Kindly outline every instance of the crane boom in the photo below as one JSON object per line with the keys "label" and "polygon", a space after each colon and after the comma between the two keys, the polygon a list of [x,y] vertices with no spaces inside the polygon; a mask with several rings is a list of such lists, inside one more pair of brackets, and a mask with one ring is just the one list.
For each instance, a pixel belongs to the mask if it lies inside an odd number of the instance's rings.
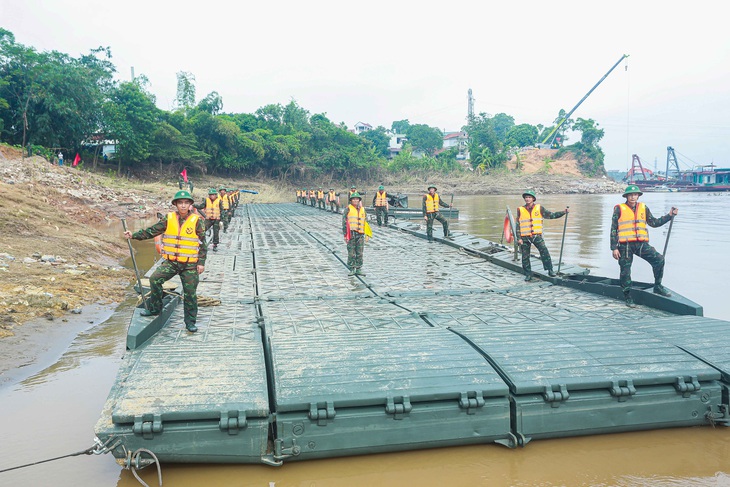
{"label": "crane boom", "polygon": [[557,125],[543,141],[542,144],[547,144],[549,140],[551,146],[557,132],[567,121],[575,111],[587,98],[608,76],[625,58],[629,57],[629,55],[624,54],[608,71],[582,98],[573,108],[569,113],[559,120]]}

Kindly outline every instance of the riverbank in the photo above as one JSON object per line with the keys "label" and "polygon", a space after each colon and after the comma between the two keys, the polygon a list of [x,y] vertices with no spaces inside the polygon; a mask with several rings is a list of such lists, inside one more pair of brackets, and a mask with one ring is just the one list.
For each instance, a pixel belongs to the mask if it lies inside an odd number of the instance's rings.
{"label": "riverbank", "polygon": [[[117,177],[115,173],[101,174],[67,166],[56,166],[37,156],[23,159],[19,150],[0,145],[0,211],[6,216],[0,223],[0,338],[12,335],[16,327],[31,320],[40,320],[51,326],[65,326],[58,320],[80,312],[83,307],[93,304],[110,305],[121,300],[134,277],[133,272],[119,264],[129,255],[128,247],[121,237],[120,219],[147,220],[170,209],[169,198],[177,189],[177,181],[165,174],[160,181],[149,182]],[[519,195],[526,188],[534,189],[539,194],[616,193],[621,191],[621,186],[609,179],[587,179],[568,174],[552,174],[547,171],[530,174],[504,172],[485,175],[471,172],[432,177],[409,174],[383,181],[388,191],[416,194],[422,193],[429,184],[436,184],[441,194],[475,195],[486,194]],[[259,191],[258,195],[242,194],[242,202],[276,202],[293,201],[296,184],[274,181],[234,180],[207,176],[197,178],[194,196],[201,197],[208,186],[228,185]],[[360,185],[368,189],[382,182]],[[341,183],[337,186],[342,192],[349,183]]]}

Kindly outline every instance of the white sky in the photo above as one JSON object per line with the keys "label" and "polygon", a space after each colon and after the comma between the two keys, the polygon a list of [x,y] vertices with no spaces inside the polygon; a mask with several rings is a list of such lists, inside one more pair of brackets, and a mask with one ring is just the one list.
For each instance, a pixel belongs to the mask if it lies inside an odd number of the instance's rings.
{"label": "white sky", "polygon": [[[59,50],[75,57],[99,46],[110,46],[119,77],[129,80],[131,69],[148,77],[160,108],[171,109],[175,96],[177,71],[189,71],[195,75],[198,99],[215,90],[223,97],[224,111],[250,113],[268,103],[288,103],[292,98],[311,113],[324,113],[334,122],[343,122],[350,127],[360,121],[389,128],[394,120],[408,119],[450,131],[458,130],[465,123],[468,88],[473,89],[476,112],[511,114],[517,123],[551,124],[560,109],[570,110],[624,53],[629,54],[627,72],[622,62],[571,117],[593,118],[607,133],[601,142],[609,169],[627,169],[635,152],[652,170],[656,159],[663,170],[669,144],[676,149],[682,169],[698,164],[730,165],[730,36],[725,17],[726,2],[630,1],[477,1],[445,2],[377,0],[355,2],[312,0],[306,1],[72,0],[0,0],[0,26],[14,33],[17,42],[43,50]],[[568,143],[579,140],[575,133]]]}

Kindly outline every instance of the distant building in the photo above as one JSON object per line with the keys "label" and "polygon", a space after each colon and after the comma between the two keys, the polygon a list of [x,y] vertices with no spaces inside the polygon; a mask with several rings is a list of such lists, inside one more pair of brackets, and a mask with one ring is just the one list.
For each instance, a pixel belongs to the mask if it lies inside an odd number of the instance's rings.
{"label": "distant building", "polygon": [[354,128],[353,132],[358,135],[359,135],[365,132],[373,129],[373,127],[369,124],[362,122],[357,122],[354,127]]}
{"label": "distant building", "polygon": [[405,134],[398,134],[394,132],[390,131],[386,131],[386,134],[390,136],[389,149],[389,154],[388,158],[391,159],[398,155],[402,151],[404,143],[408,140]]}
{"label": "distant building", "polygon": [[116,151],[116,146],[118,142],[115,140],[110,140],[105,138],[104,134],[98,133],[93,135],[87,140],[84,141],[82,145],[88,149],[97,152],[100,157],[108,156],[106,157],[109,159],[113,158]]}

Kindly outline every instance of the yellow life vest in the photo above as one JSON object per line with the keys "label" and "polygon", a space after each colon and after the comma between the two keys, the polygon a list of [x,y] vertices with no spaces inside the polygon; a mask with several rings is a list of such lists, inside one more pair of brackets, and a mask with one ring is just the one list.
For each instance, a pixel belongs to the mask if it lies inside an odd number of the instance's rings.
{"label": "yellow life vest", "polygon": [[348,205],[348,214],[347,219],[351,233],[358,233],[362,234],[365,232],[366,212],[364,208],[356,208],[352,205]]}
{"label": "yellow life vest", "polygon": [[324,199],[324,191],[318,191],[317,194],[317,198],[320,199]]}
{"label": "yellow life vest", "polygon": [[336,201],[336,196],[334,191],[330,191],[328,194],[328,201],[332,202]]}
{"label": "yellow life vest", "polygon": [[301,194],[300,190],[297,190],[296,192],[296,196],[299,197],[301,196]]}
{"label": "yellow life vest", "polygon": [[520,236],[525,237],[539,235],[543,233],[543,218],[541,212],[541,207],[539,204],[535,204],[531,212],[523,206],[518,208],[519,212]]}
{"label": "yellow life vest", "polygon": [[219,197],[221,198],[223,204],[223,208],[224,210],[228,210],[230,208],[230,204],[228,195],[227,194]]}
{"label": "yellow life vest", "polygon": [[379,191],[376,193],[376,197],[375,206],[386,206],[387,204],[387,194],[388,193]]}
{"label": "yellow life vest", "polygon": [[426,199],[426,213],[434,213],[438,211],[440,199],[438,193],[435,193],[432,197],[429,192],[425,195]]}
{"label": "yellow life vest", "polygon": [[637,203],[636,212],[630,208],[627,204],[622,204],[618,205],[621,211],[618,223],[618,239],[620,243],[635,242],[648,242],[649,238],[646,220],[646,205],[643,203]]}
{"label": "yellow life vest", "polygon": [[314,198],[315,196],[315,192],[314,190],[310,190],[309,192],[309,196],[310,198]]}
{"label": "yellow life vest", "polygon": [[358,191],[356,190],[350,190],[348,193],[348,198],[352,196],[352,194],[356,193]]}
{"label": "yellow life vest", "polygon": [[163,258],[173,261],[185,262],[197,262],[200,243],[199,237],[196,232],[196,228],[199,217],[191,213],[180,228],[178,218],[177,212],[170,212],[167,216],[167,226],[165,231],[162,236],[162,253]]}
{"label": "yellow life vest", "polygon": [[210,220],[220,220],[220,203],[218,202],[218,198],[211,200],[209,196],[206,200],[206,209],[205,207],[206,218]]}

